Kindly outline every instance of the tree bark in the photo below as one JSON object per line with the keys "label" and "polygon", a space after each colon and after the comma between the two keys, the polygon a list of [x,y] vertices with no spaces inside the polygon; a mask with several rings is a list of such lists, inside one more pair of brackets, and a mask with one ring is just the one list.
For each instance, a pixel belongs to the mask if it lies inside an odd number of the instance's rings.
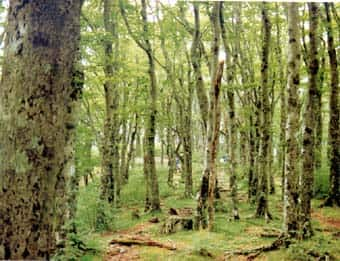
{"label": "tree bark", "polygon": [[330,206],[340,206],[340,127],[340,113],[339,90],[339,77],[337,57],[336,50],[334,44],[333,32],[332,27],[332,20],[329,8],[331,4],[325,3],[326,18],[327,38],[329,59],[330,67],[331,85],[330,102],[329,104],[330,108],[329,131],[328,139],[329,147],[330,175],[330,186],[328,196],[323,205]]}
{"label": "tree bark", "polygon": [[288,34],[289,38],[288,47],[288,80],[287,84],[288,92],[288,108],[287,112],[288,116],[287,145],[286,173],[285,177],[284,202],[284,233],[288,236],[297,237],[299,228],[298,221],[298,203],[299,193],[298,189],[299,179],[299,154],[300,156],[298,141],[300,114],[300,105],[298,91],[300,80],[299,72],[301,56],[300,43],[299,16],[297,3],[288,3]]}
{"label": "tree bark", "polygon": [[257,193],[257,203],[256,216],[259,217],[263,216],[267,219],[272,217],[269,212],[268,201],[268,185],[269,171],[271,171],[269,168],[269,158],[270,150],[269,146],[271,131],[271,121],[269,97],[268,74],[268,65],[270,44],[271,30],[271,23],[269,19],[266,3],[263,3],[262,8],[262,17],[263,39],[262,54],[261,77],[261,82],[262,86],[261,90],[262,108],[261,123],[260,168],[259,185]]}
{"label": "tree bark", "polygon": [[203,74],[202,76],[201,63],[200,40],[201,36],[200,27],[200,20],[199,3],[193,3],[195,25],[194,29],[193,38],[191,49],[191,60],[194,71],[196,84],[196,91],[198,99],[201,115],[203,127],[203,137],[206,138],[207,132],[208,117],[209,105],[208,98],[204,87]]}
{"label": "tree bark", "polygon": [[134,152],[135,152],[135,146],[134,146],[136,138],[136,134],[138,130],[138,125],[139,117],[137,113],[135,115],[134,125],[133,128],[129,142],[129,146],[127,155],[126,164],[123,175],[125,178],[127,182],[129,178],[129,171],[130,167]]}
{"label": "tree bark", "polygon": [[[115,203],[117,199],[117,193],[120,182],[119,171],[119,148],[118,144],[119,140],[119,128],[118,113],[119,99],[118,88],[113,81],[113,78],[117,69],[118,40],[116,29],[116,23],[112,15],[114,6],[112,1],[108,0],[104,0],[104,12],[103,14],[105,31],[108,35],[104,40],[104,53],[105,51],[104,66],[105,81],[104,83],[105,103],[106,115],[105,113],[104,134],[102,144],[102,172],[101,181],[102,185],[101,198],[106,200],[110,203]],[[115,39],[115,53],[113,51],[113,39]]]}
{"label": "tree bark", "polygon": [[150,81],[149,96],[150,100],[146,122],[144,150],[144,167],[145,175],[147,179],[146,186],[150,186],[145,190],[151,192],[145,196],[151,201],[146,202],[145,209],[147,210],[156,211],[160,210],[160,204],[158,178],[156,173],[155,154],[155,142],[156,126],[157,104],[157,82],[155,68],[155,61],[154,52],[150,40],[150,32],[147,17],[147,4],[145,0],[141,0],[141,11],[142,33],[142,37],[140,40],[133,32],[127,19],[126,11],[124,5],[123,0],[120,0],[120,9],[125,24],[130,35],[138,46],[144,51],[147,56],[148,62],[148,73]]}
{"label": "tree bark", "polygon": [[77,51],[80,34],[80,17],[81,1],[55,1],[48,0],[44,1],[10,1],[7,30],[4,53],[4,63],[2,69],[2,78],[0,94],[0,123],[2,127],[0,133],[0,198],[5,200],[0,200],[0,259],[50,259],[55,249],[55,224],[56,212],[55,208],[57,192],[56,188],[60,180],[64,179],[65,169],[68,164],[68,159],[64,149],[68,143],[68,138],[74,127],[72,120],[73,116],[72,103],[76,98],[78,90],[74,89],[71,84],[75,56]]}
{"label": "tree bark", "polygon": [[303,168],[302,166],[300,201],[301,206],[300,209],[300,217],[302,237],[307,238],[311,237],[313,233],[311,222],[311,201],[313,193],[313,186],[315,163],[315,157],[316,131],[317,117],[316,110],[318,106],[318,71],[319,67],[318,54],[318,39],[317,35],[318,27],[318,20],[319,12],[317,3],[308,3],[309,15],[309,40],[310,44],[309,49],[308,69],[309,79],[309,84],[306,109],[304,119],[305,119],[303,139]]}
{"label": "tree bark", "polygon": [[281,198],[283,202],[284,190],[285,171],[286,153],[286,134],[287,112],[287,107],[286,86],[286,82],[284,79],[285,75],[284,71],[284,67],[279,65],[282,65],[283,60],[281,44],[281,33],[279,19],[280,15],[279,10],[279,3],[276,3],[276,29],[277,35],[276,40],[277,40],[275,49],[279,68],[278,77],[279,86],[280,90],[280,123],[279,150],[278,163],[279,169],[281,173]]}
{"label": "tree bark", "polygon": [[150,101],[149,113],[147,121],[146,132],[145,131],[146,139],[146,160],[148,173],[150,180],[151,203],[150,205],[151,211],[156,211],[160,210],[160,205],[159,190],[158,179],[156,171],[155,156],[155,141],[156,123],[157,101],[157,83],[155,69],[155,63],[154,59],[153,52],[149,38],[149,28],[147,19],[146,2],[145,0],[142,0],[142,8],[141,13],[143,24],[143,28],[145,47],[145,51],[147,55],[148,59],[149,65],[148,73],[150,78],[150,91],[149,95],[151,100]]}
{"label": "tree bark", "polygon": [[[209,109],[208,140],[207,139],[206,165],[202,179],[197,207],[196,228],[205,228],[208,224],[208,229],[212,232],[214,225],[214,212],[215,214],[214,205],[215,192],[216,178],[216,158],[218,150],[218,146],[220,129],[220,119],[221,115],[219,98],[220,100],[220,89],[223,70],[224,62],[218,63],[220,28],[219,18],[221,6],[221,2],[214,2],[213,5],[212,13],[210,17],[213,34],[212,45],[211,76],[210,103]],[[206,216],[208,213],[208,220]]]}

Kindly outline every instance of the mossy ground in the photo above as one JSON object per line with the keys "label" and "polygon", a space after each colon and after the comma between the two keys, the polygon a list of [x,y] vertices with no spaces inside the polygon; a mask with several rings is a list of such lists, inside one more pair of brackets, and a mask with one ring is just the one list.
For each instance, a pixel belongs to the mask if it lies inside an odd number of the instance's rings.
{"label": "mossy ground", "polygon": [[[165,219],[169,208],[196,208],[195,198],[187,199],[183,198],[184,185],[180,182],[175,189],[167,187],[167,166],[158,165],[158,173],[162,206],[162,212],[154,214],[143,212],[144,194],[144,184],[142,167],[137,165],[131,171],[129,183],[122,188],[121,195],[121,201],[115,210],[109,206],[104,206],[108,220],[100,233],[101,224],[96,224],[96,212],[102,202],[98,201],[99,182],[94,182],[80,190],[78,215],[77,219],[79,236],[89,246],[99,250],[95,254],[80,255],[79,260],[104,260],[110,239],[121,233],[133,234],[135,228],[144,230],[153,240],[176,245],[177,251],[171,251],[156,247],[137,247],[138,257],[142,260],[199,260],[224,260],[224,252],[251,248],[271,243],[275,238],[260,237],[264,227],[280,229],[282,225],[282,205],[279,194],[270,196],[270,210],[274,218],[268,223],[263,219],[254,218],[255,206],[250,204],[246,200],[246,179],[239,180],[240,196],[239,210],[241,219],[237,221],[230,220],[230,214],[231,204],[230,199],[226,194],[218,203],[214,232],[202,231],[184,231],[169,235],[159,234],[161,223],[144,226],[151,217],[157,216],[161,221]],[[314,260],[306,253],[311,250],[321,253],[327,253],[340,261],[340,249],[339,245],[340,239],[340,208],[318,208],[321,202],[320,200],[313,200],[313,226],[316,233],[312,239],[301,242],[293,243],[289,248],[265,253],[258,256],[255,260]],[[194,179],[195,187],[197,189],[201,172],[198,164],[194,164]],[[203,256],[200,252],[201,248],[207,250],[214,257]],[[138,211],[141,217],[137,219],[132,217],[132,211]],[[227,260],[245,260],[245,257],[235,256]],[[276,191],[280,191],[279,186]]]}

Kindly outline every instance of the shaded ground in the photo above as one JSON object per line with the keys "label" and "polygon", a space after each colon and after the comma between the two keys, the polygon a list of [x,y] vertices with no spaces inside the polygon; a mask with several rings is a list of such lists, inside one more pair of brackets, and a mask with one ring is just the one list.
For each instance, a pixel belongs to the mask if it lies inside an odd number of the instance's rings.
{"label": "shaded ground", "polygon": [[[162,212],[155,215],[143,212],[144,182],[142,169],[137,169],[131,173],[131,179],[127,185],[123,187],[121,194],[122,202],[120,208],[114,210],[113,216],[114,226],[113,231],[101,234],[89,234],[89,238],[94,238],[99,243],[103,251],[94,258],[80,260],[104,260],[108,261],[115,260],[138,260],[155,261],[164,260],[168,261],[233,260],[248,260],[243,256],[232,256],[225,259],[225,252],[248,249],[270,244],[274,241],[275,237],[263,237],[262,234],[271,230],[276,231],[280,230],[282,226],[282,204],[279,195],[270,195],[270,209],[274,218],[269,224],[262,219],[253,218],[256,206],[249,204],[246,195],[247,181],[239,182],[239,209],[241,220],[237,221],[231,220],[231,204],[228,190],[223,194],[223,198],[217,202],[216,213],[215,232],[201,231],[183,231],[168,235],[160,234],[160,227],[168,215],[169,208],[181,209],[186,208],[196,209],[196,202],[195,198],[186,199],[183,197],[184,185],[181,181],[179,172],[175,178],[178,182],[176,189],[166,186],[167,176],[166,164],[164,168],[158,167],[161,197]],[[340,236],[340,208],[316,208],[322,202],[314,200],[313,209],[313,226],[316,235],[310,240],[294,243],[289,248],[265,253],[258,256],[254,260],[316,260],[306,255],[306,251],[312,250],[322,253],[329,253],[334,258],[328,260],[340,260],[340,250],[339,246]],[[173,251],[154,246],[126,246],[108,243],[113,239],[118,237],[139,238],[151,240],[175,246],[177,250]],[[194,187],[198,187],[201,171],[196,169],[194,173]],[[94,196],[87,197],[83,195],[81,204],[87,204]],[[79,216],[86,217],[88,207],[79,208],[84,212],[79,212]],[[161,223],[150,223],[149,220],[156,216]],[[138,211],[139,215],[137,219],[133,217],[133,211]],[[228,187],[228,177],[222,184]],[[223,171],[219,174],[223,179]],[[279,186],[276,191],[280,191]]]}

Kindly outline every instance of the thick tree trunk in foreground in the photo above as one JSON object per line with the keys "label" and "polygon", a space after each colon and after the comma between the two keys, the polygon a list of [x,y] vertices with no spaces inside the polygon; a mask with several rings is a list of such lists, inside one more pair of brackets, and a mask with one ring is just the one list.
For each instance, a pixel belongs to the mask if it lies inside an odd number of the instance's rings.
{"label": "thick tree trunk in foreground", "polygon": [[288,50],[288,80],[287,84],[288,92],[288,109],[287,113],[288,115],[287,146],[287,152],[284,197],[284,231],[287,236],[297,237],[299,228],[298,223],[298,203],[299,193],[298,189],[299,179],[299,157],[300,153],[299,149],[297,136],[299,131],[299,123],[300,107],[298,91],[300,81],[299,74],[301,54],[300,47],[299,19],[298,6],[296,3],[288,3],[288,33],[289,37]]}
{"label": "thick tree trunk in foreground", "polygon": [[315,153],[316,131],[317,117],[316,110],[318,106],[318,70],[319,66],[318,55],[318,39],[317,35],[318,25],[318,15],[319,17],[318,6],[316,3],[308,3],[309,15],[309,36],[310,40],[308,68],[309,78],[309,85],[306,110],[304,118],[305,122],[303,142],[303,166],[301,178],[301,190],[300,194],[301,200],[300,217],[302,237],[308,238],[313,234],[311,223],[311,202],[313,191],[313,180],[315,165]]}
{"label": "thick tree trunk in foreground", "polygon": [[340,127],[340,112],[339,89],[339,75],[337,59],[335,45],[334,47],[333,31],[331,26],[332,22],[330,11],[329,9],[330,7],[328,3],[325,3],[326,16],[327,22],[326,20],[327,34],[328,50],[330,65],[331,83],[330,106],[329,134],[328,136],[329,144],[330,177],[330,186],[328,196],[324,204],[327,206],[340,206]]}
{"label": "thick tree trunk in foreground", "polygon": [[67,137],[74,127],[73,122],[69,122],[73,114],[71,103],[77,96],[71,84],[74,61],[79,39],[79,24],[81,1],[57,1],[47,0],[45,1],[10,1],[7,32],[4,54],[5,58],[2,70],[2,79],[0,97],[0,123],[2,127],[0,133],[0,199],[0,259],[50,259],[55,247],[55,206],[57,193],[56,186],[60,180],[64,179],[64,171],[68,163],[64,149],[67,145],[68,141]]}
{"label": "thick tree trunk in foreground", "polygon": [[259,217],[263,216],[267,219],[271,217],[268,206],[268,183],[269,171],[271,171],[269,168],[269,159],[270,149],[269,145],[271,132],[271,119],[270,121],[271,116],[269,98],[268,73],[268,69],[269,52],[271,29],[271,24],[268,16],[268,12],[267,8],[266,3],[263,3],[262,10],[262,17],[263,39],[262,55],[261,76],[262,87],[261,91],[262,103],[261,134],[260,165],[259,185],[257,193],[257,203],[256,216]]}

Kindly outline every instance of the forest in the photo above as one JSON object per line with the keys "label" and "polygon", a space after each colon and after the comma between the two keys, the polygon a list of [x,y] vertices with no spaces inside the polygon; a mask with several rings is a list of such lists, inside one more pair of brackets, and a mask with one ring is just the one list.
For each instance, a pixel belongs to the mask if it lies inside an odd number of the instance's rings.
{"label": "forest", "polygon": [[158,260],[340,260],[340,96],[339,92],[340,40],[340,4],[335,2],[242,2],[153,0],[7,0],[0,3],[0,260],[106,260]]}

